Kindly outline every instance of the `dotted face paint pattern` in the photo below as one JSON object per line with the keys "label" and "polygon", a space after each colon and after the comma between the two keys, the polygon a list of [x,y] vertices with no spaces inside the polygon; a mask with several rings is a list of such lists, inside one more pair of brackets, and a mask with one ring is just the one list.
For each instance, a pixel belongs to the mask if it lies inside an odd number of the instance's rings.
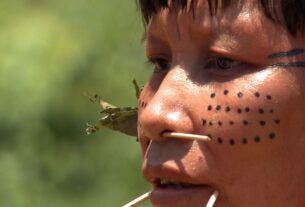
{"label": "dotted face paint pattern", "polygon": [[147,102],[140,100],[139,101],[139,107],[144,108],[148,107],[147,106]]}
{"label": "dotted face paint pattern", "polygon": [[[246,119],[238,120],[214,120],[202,119],[202,126],[209,128],[231,126],[231,127],[235,125],[239,126],[249,127],[249,125],[254,126],[260,127],[262,129],[266,127],[273,124],[277,125],[281,123],[280,119],[274,118],[272,123],[263,119],[254,122],[250,120],[244,120]],[[276,134],[273,132],[266,133],[266,132],[261,135],[257,135],[249,138],[245,137],[238,139],[227,137],[228,142],[225,142],[223,137],[217,137],[216,142],[223,145],[223,144],[227,143],[231,146],[234,146],[238,144],[242,144],[245,145],[250,143],[250,141],[257,144],[261,142],[264,138],[268,138],[269,140],[273,140],[276,138]],[[256,113],[263,118],[267,113],[274,114],[275,112],[273,108],[269,109],[262,107],[256,109],[252,109],[249,107],[242,107],[234,109],[237,114],[250,113]],[[226,106],[222,107],[222,106],[216,103],[217,104],[212,104],[208,105],[207,109],[208,113],[229,113],[233,110],[231,106]],[[264,95],[257,91],[252,96],[260,100],[271,101],[273,97],[269,94]],[[236,93],[236,98],[240,99],[245,97],[243,92]],[[214,100],[217,95],[216,93],[211,93],[209,97]],[[225,97],[228,96],[229,92],[228,90],[224,90],[222,95]],[[210,133],[208,135],[211,139],[213,135]],[[262,135],[265,134],[265,136]]]}

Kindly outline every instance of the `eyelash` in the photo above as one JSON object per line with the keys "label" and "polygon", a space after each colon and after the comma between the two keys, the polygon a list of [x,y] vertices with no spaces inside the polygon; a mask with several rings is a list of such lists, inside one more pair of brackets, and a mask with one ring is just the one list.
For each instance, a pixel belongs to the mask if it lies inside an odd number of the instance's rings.
{"label": "eyelash", "polygon": [[[213,56],[207,59],[205,66],[205,69],[212,70],[225,71],[229,71],[233,70],[233,69],[243,65],[246,63],[240,61],[234,60],[233,59],[219,56]],[[226,60],[228,64],[225,63]]]}
{"label": "eyelash", "polygon": [[[209,58],[208,58],[205,65],[204,69],[217,71],[219,72],[230,71],[236,68],[245,64],[244,62],[233,60],[234,59],[218,56],[213,56]],[[148,60],[148,62],[149,64],[154,66],[154,73],[159,73],[168,70],[170,66],[170,62],[163,58],[152,58]],[[225,63],[226,60],[228,64]]]}
{"label": "eyelash", "polygon": [[170,66],[170,62],[163,58],[152,58],[147,61],[149,64],[154,66],[154,73],[158,73],[168,70]]}

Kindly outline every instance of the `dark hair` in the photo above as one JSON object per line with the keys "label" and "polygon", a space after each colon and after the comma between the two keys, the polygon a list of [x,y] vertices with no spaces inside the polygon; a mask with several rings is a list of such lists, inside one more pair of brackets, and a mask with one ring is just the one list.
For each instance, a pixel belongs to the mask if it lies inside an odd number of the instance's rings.
{"label": "dark hair", "polygon": [[[305,34],[305,0],[258,0],[258,1],[263,12],[266,16],[274,22],[281,24],[288,30],[291,35],[295,36],[299,33]],[[138,0],[138,1],[142,14],[145,25],[149,22],[150,18],[162,8],[168,8],[168,0]],[[209,7],[210,13],[211,15],[215,14],[221,2],[221,4],[224,9],[233,3],[239,1],[225,0],[207,0]],[[194,0],[174,0],[175,4],[183,9],[185,9],[187,5],[188,1],[191,5],[191,9],[193,10]],[[280,16],[283,16],[284,22],[280,20]]]}

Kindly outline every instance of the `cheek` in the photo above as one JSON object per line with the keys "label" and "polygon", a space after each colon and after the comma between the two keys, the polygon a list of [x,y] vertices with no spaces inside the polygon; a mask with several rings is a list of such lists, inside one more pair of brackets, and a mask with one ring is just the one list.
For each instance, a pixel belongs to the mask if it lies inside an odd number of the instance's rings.
{"label": "cheek", "polygon": [[[270,183],[278,188],[271,188],[275,192],[283,184],[285,180],[289,180],[289,177],[296,177],[293,170],[289,171],[284,169],[294,169],[292,163],[296,163],[298,157],[304,158],[304,142],[303,135],[305,130],[304,125],[297,124],[304,119],[303,99],[298,94],[299,90],[294,90],[290,87],[292,84],[275,85],[273,82],[269,84],[265,82],[264,87],[254,87],[249,90],[245,90],[234,88],[218,88],[208,94],[205,95],[206,102],[201,104],[201,116],[197,121],[200,126],[202,134],[207,134],[213,138],[209,146],[213,154],[219,175],[218,179],[230,185],[223,187],[228,191],[228,195],[233,197],[238,194],[240,189],[247,189],[251,185],[251,189],[246,195],[248,196],[260,194],[259,189],[266,187],[266,183]],[[279,170],[283,172],[279,174]]]}

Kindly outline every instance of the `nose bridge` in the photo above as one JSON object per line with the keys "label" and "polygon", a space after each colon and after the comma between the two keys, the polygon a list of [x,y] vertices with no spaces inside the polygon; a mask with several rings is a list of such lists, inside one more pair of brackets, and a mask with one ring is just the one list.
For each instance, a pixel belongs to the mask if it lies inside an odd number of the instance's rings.
{"label": "nose bridge", "polygon": [[193,131],[193,127],[191,117],[189,113],[187,101],[190,96],[188,92],[189,88],[189,81],[187,77],[186,71],[178,66],[171,69],[164,78],[158,89],[151,98],[146,108],[141,113],[139,118],[139,122],[141,126],[140,132],[142,132],[141,134],[152,139],[163,139],[160,136],[161,133],[166,130],[179,132],[190,133]]}
{"label": "nose bridge", "polygon": [[179,66],[174,67],[176,68],[172,68],[164,78],[158,90],[155,95],[152,99],[152,103],[153,101],[160,102],[158,101],[160,98],[163,99],[163,104],[168,104],[172,105],[172,102],[177,103],[173,106],[181,104],[183,102],[181,98],[187,96],[187,91],[185,87],[187,86],[188,82],[186,71]]}

